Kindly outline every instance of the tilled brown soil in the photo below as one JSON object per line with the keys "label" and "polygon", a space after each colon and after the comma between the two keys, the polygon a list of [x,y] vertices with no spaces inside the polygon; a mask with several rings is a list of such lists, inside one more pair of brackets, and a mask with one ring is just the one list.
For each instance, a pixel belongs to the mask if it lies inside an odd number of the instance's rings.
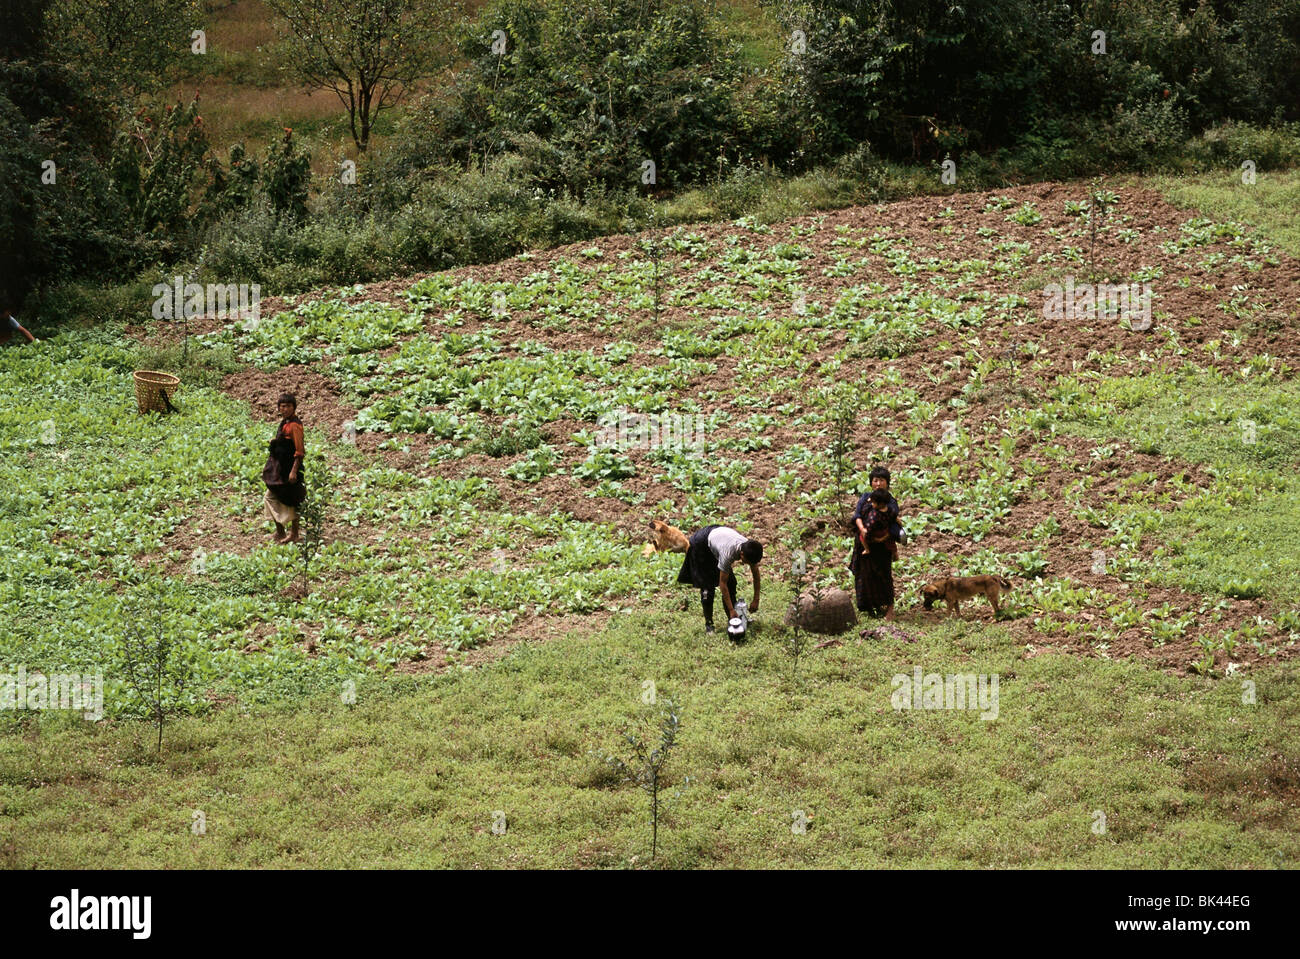
{"label": "tilled brown soil", "polygon": [[[1083,221],[1063,212],[1064,201],[1085,199],[1084,184],[1044,183],[1002,191],[932,197],[802,216],[760,233],[730,224],[698,224],[683,228],[712,244],[704,263],[670,252],[663,257],[667,276],[682,284],[716,260],[730,237],[758,253],[779,242],[799,243],[814,253],[800,265],[808,303],[831,306],[846,287],[877,281],[893,293],[906,284],[928,290],[937,275],[923,266],[915,276],[897,277],[870,247],[833,246],[836,238],[862,239],[884,228],[892,245],[909,240],[911,261],[1002,258],[974,231],[983,226],[998,231],[993,240],[1031,243],[1020,274],[1006,277],[986,268],[970,283],[934,291],[948,297],[983,290],[998,296],[1019,292],[1029,303],[1005,310],[986,303],[987,318],[978,330],[941,330],[895,360],[857,353],[845,375],[874,377],[891,370],[924,401],[939,405],[918,447],[895,449],[887,465],[901,478],[934,450],[969,369],[944,366],[976,334],[979,355],[1017,361],[996,364],[960,416],[963,431],[978,437],[1010,408],[1041,405],[1054,379],[1064,374],[1139,375],[1189,362],[1231,373],[1259,353],[1300,368],[1300,262],[1274,250],[1278,263],[1253,270],[1230,259],[1240,253],[1262,261],[1262,256],[1221,239],[1178,256],[1160,249],[1194,215],[1176,208],[1151,189],[1127,187],[1096,243],[1097,279],[1124,283],[1134,270],[1159,268],[1152,328],[1138,332],[1101,319],[1088,324],[1043,320],[1041,283],[1071,275],[1086,281],[1088,264],[1033,261],[1042,254],[1061,255],[1067,246],[1087,251],[1090,238],[1069,236]],[[1211,485],[1211,477],[1196,465],[1137,452],[1122,438],[1107,443],[1114,455],[1098,459],[1091,441],[1059,434],[1043,440],[1067,449],[1064,462],[1048,461],[1030,438],[1021,436],[1015,451],[1019,466],[1030,458],[1051,466],[1001,521],[982,540],[931,531],[915,538],[902,555],[934,550],[964,557],[986,548],[1004,556],[1039,546],[1024,535],[1050,516],[1062,527],[1046,544],[1047,573],[1130,600],[1146,610],[1168,603],[1177,613],[1197,609],[1207,597],[1173,588],[1132,584],[1092,572],[1092,552],[1078,544],[1104,535],[1073,515],[1065,493],[1087,475],[1093,478],[1090,496],[1117,495],[1125,478],[1141,471],[1155,474],[1149,488],[1176,501]],[[477,473],[491,478],[506,502],[608,524],[638,541],[661,499],[681,505],[686,494],[655,477],[657,469],[629,450],[639,472],[623,486],[645,496],[642,507],[588,494],[588,488],[565,474],[528,484],[499,475],[512,460],[473,455],[431,464],[427,454],[438,442],[426,435],[402,434],[407,451],[379,448],[383,434],[360,434],[358,448],[410,473],[459,477]],[[466,311],[460,333],[492,327],[509,356],[515,344],[528,339],[558,349],[595,349],[624,338],[654,347],[662,330],[703,327],[699,309],[667,303],[655,324],[652,310],[632,310],[610,298],[596,277],[584,291],[624,319],[607,330],[565,325],[526,310],[488,319]],[[725,354],[712,359],[713,369],[680,384],[675,399],[698,398],[706,410],[722,409],[734,423],[761,410],[734,402],[742,392],[768,396],[767,413],[788,402],[810,410],[812,389],[831,380],[820,368],[836,361],[849,345],[845,330],[810,331],[797,367],[782,372],[802,377],[796,386],[744,387],[745,361]],[[796,413],[765,433],[771,449],[721,455],[751,460],[748,490],[723,497],[717,523],[744,516],[743,531],[771,544],[767,566],[788,569],[789,554],[782,541],[795,520],[795,495],[772,504],[761,493],[781,467],[776,458],[795,443],[822,450],[827,441],[810,427],[788,426]],[[285,388],[297,392],[301,418],[335,438],[355,413],[322,367],[290,366],[273,374],[248,369],[225,378],[222,389],[248,401],[257,415],[273,425],[275,396]],[[1197,639],[1280,611],[1266,600],[1233,601],[1214,624],[1195,624],[1183,639],[1154,648],[1139,627],[1109,637],[1105,656],[1142,658],[1179,673],[1202,654]],[[615,257],[648,233],[587,241],[483,266],[458,268],[449,274],[486,283],[520,280],[595,245],[616,270],[627,266]],[[854,464],[876,463],[885,429],[911,428],[904,415],[865,400],[850,452]],[[1098,652],[1085,633],[1043,635],[1027,616],[1004,622],[1027,656],[1051,649],[1091,656]],[[833,546],[832,555],[847,555],[848,539],[838,521],[828,518],[805,529],[804,547]],[[560,469],[568,471],[585,456],[567,437],[593,425],[570,420],[548,424],[545,431],[564,455]],[[420,276],[372,284],[361,298],[408,307],[403,294]],[[1218,307],[1233,291],[1249,295],[1254,315],[1241,321]],[[1109,628],[1109,614],[1099,608],[1056,617]],[[895,574],[904,609],[927,578]],[[1005,218],[1029,200],[1044,218],[1032,227]],[[866,263],[844,277],[822,275],[841,256]],[[1243,643],[1232,659],[1245,666],[1262,657]],[[1007,196],[1017,204],[1004,211],[984,211],[993,196]],[[345,530],[349,538],[382,540],[383,530]],[[1211,252],[1224,254],[1211,273],[1197,264]],[[1188,353],[1173,357],[1167,349],[1171,330]],[[263,316],[273,316],[284,304],[274,298],[263,302]],[[1138,552],[1148,560],[1158,543],[1148,534]],[[991,616],[979,600],[965,609],[966,616]],[[742,430],[724,426],[716,439],[740,438]],[[817,224],[818,232],[791,237],[791,228]],[[904,619],[937,621],[918,607]],[[644,354],[629,361],[654,366],[662,359]],[[1119,238],[1121,228],[1139,231],[1132,243]],[[804,477],[804,490],[815,478],[807,469],[790,467]],[[530,629],[544,636],[550,621],[542,618]],[[790,315],[787,304],[768,303],[778,315]],[[1199,347],[1220,340],[1217,357]],[[904,515],[920,505],[903,497]],[[1296,648],[1283,645],[1280,657],[1291,658]],[[427,329],[438,332],[436,317],[427,317]],[[709,316],[736,312],[709,308]]]}

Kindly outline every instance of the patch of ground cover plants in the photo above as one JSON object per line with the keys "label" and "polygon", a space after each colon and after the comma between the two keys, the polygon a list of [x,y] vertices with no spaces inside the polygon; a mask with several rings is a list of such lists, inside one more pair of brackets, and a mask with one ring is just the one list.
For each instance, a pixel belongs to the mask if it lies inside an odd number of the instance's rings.
{"label": "patch of ground cover plants", "polygon": [[[416,476],[376,464],[347,468],[349,449],[308,425],[308,473],[313,484],[333,486],[324,547],[311,565],[305,591],[291,590],[302,566],[294,548],[270,545],[261,511],[260,471],[271,424],[252,421],[247,407],[210,387],[183,387],[176,397],[180,416],[136,415],[130,377],[143,352],[112,332],[66,332],[43,342],[39,351],[5,351],[0,406],[15,429],[4,438],[4,575],[1,581],[4,662],[33,671],[105,672],[107,712],[127,709],[115,686],[130,597],[154,583],[166,596],[169,628],[199,666],[186,705],[195,711],[222,697],[273,698],[333,684],[358,670],[427,661],[431,665],[499,638],[521,617],[589,611],[646,589],[629,560],[633,548],[612,543],[608,530],[517,504],[505,509],[493,484],[479,477]],[[465,546],[509,549],[509,566],[498,574],[476,568],[480,553]]]}

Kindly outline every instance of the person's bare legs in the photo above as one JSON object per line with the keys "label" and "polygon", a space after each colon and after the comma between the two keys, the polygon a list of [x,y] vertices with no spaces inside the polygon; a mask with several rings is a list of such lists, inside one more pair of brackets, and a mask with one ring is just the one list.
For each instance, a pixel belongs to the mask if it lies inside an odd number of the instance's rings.
{"label": "person's bare legs", "polygon": [[889,621],[894,619],[894,608],[892,604],[887,606],[885,611],[884,618],[885,620]]}
{"label": "person's bare legs", "polygon": [[284,527],[280,522],[275,522],[275,526],[276,532],[274,536],[274,541],[278,544],[286,543],[286,532]]}
{"label": "person's bare legs", "polygon": [[289,536],[283,541],[293,543],[299,541],[299,523],[296,514],[291,523]]}

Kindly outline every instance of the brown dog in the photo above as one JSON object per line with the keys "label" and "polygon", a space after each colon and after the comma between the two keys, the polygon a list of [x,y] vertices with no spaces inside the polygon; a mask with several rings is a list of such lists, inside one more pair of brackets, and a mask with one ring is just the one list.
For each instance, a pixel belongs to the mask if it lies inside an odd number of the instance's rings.
{"label": "brown dog", "polygon": [[669,552],[686,553],[689,545],[688,537],[680,530],[658,520],[652,520],[649,525],[653,531],[652,542],[646,543],[643,547],[642,555],[647,558],[657,552]]}
{"label": "brown dog", "polygon": [[983,594],[988,599],[996,616],[999,611],[1000,589],[1009,591],[1013,586],[1006,578],[987,575],[978,575],[966,577],[950,577],[929,583],[922,588],[923,605],[926,610],[930,610],[936,601],[941,600],[946,602],[949,612],[960,616],[960,601]]}

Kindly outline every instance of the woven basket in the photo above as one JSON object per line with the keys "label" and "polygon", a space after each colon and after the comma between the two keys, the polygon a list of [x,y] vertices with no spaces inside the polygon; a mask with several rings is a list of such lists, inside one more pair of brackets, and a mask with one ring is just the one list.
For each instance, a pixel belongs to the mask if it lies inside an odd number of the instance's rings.
{"label": "woven basket", "polygon": [[180,379],[176,376],[168,373],[142,370],[134,372],[135,392],[139,413],[152,412],[166,412],[167,404],[164,398],[164,390],[168,401],[174,396],[180,384]]}

